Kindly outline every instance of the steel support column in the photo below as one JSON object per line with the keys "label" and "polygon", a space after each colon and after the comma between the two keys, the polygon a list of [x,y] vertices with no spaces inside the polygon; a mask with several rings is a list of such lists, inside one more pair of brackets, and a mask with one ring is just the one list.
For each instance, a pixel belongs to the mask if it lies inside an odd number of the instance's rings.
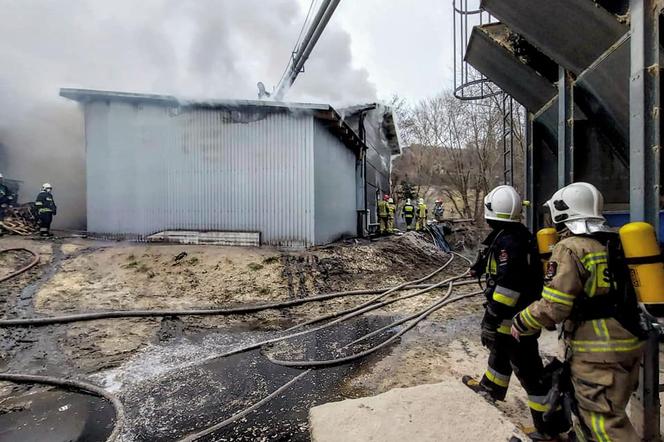
{"label": "steel support column", "polygon": [[[660,104],[659,21],[662,0],[630,0],[631,25],[630,70],[630,213],[631,221],[645,221],[651,223],[659,232],[660,156]],[[659,348],[657,336],[652,335],[648,341],[644,358],[638,395],[642,408],[641,413],[636,413],[636,426],[641,428],[644,441],[660,441],[659,359]]]}
{"label": "steel support column", "polygon": [[659,13],[661,0],[630,0],[631,18],[631,66],[630,89],[630,213],[632,221],[646,221],[654,225],[657,232],[659,225],[659,203],[660,133],[660,82],[659,49]]}
{"label": "steel support column", "polygon": [[573,182],[574,158],[573,133],[574,115],[573,84],[571,76],[563,67],[559,67],[558,100],[558,187],[562,187]]}
{"label": "steel support column", "polygon": [[540,204],[535,200],[534,177],[534,156],[533,133],[533,128],[534,116],[531,112],[527,112],[527,119],[525,132],[526,138],[526,142],[525,165],[524,169],[525,177],[524,181],[525,185],[525,199],[530,201],[530,205],[526,207],[526,219],[528,228],[533,231],[535,227],[535,206]]}

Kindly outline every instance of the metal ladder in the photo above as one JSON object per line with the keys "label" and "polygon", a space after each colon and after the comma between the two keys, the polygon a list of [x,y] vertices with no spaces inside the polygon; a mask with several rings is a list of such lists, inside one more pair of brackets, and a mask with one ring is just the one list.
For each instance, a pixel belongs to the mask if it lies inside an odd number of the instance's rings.
{"label": "metal ladder", "polygon": [[505,185],[514,185],[514,150],[514,118],[513,111],[514,105],[512,97],[504,92],[502,95],[502,122],[503,166],[503,181]]}

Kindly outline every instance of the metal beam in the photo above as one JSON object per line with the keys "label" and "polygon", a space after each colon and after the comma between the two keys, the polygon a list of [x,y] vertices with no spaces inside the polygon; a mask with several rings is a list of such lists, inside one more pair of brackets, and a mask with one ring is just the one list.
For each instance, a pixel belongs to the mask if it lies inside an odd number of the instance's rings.
{"label": "metal beam", "polygon": [[533,133],[533,125],[534,117],[532,113],[527,112],[526,135],[526,149],[525,162],[526,162],[524,170],[525,174],[525,199],[529,201],[530,205],[526,209],[526,219],[528,228],[533,231],[535,227],[535,221],[534,217],[535,211],[535,206],[540,204],[535,200],[534,179],[534,156]]}
{"label": "metal beam", "polygon": [[661,1],[655,0],[630,0],[631,18],[631,50],[630,103],[630,213],[632,221],[646,221],[652,224],[657,232],[659,227],[660,161],[660,78],[659,51],[659,12]]}
{"label": "metal beam", "polygon": [[563,187],[573,182],[574,178],[573,172],[574,168],[574,152],[573,133],[574,115],[573,82],[571,76],[563,67],[559,67],[558,98],[558,181],[558,187]]}
{"label": "metal beam", "polygon": [[[631,221],[645,221],[651,223],[659,232],[660,157],[660,65],[659,22],[662,0],[630,0],[630,24],[631,28],[630,59],[631,63],[630,84],[630,213]],[[651,336],[646,348],[641,375],[641,381],[638,394],[642,408],[642,413],[637,413],[638,419],[635,426],[642,428],[644,441],[660,441],[660,403],[658,390],[659,364],[659,345],[655,336]]]}

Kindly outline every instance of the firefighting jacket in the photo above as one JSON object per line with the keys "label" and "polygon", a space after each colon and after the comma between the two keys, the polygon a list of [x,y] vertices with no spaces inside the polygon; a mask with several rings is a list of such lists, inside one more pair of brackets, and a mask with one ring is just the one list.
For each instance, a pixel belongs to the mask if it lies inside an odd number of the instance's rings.
{"label": "firefighting jacket", "polygon": [[[541,291],[542,270],[535,246],[535,240],[526,227],[519,223],[505,225],[503,228],[493,230],[483,243],[487,247],[486,256],[485,277],[487,286],[485,292],[487,300],[484,322],[490,321],[499,333],[510,334],[512,319],[518,312],[538,298]],[[534,330],[528,334],[538,334],[540,330]]]}
{"label": "firefighting jacket", "polygon": [[388,202],[384,201],[379,201],[378,204],[378,216],[382,218],[385,218],[389,216],[390,209],[389,206]]}
{"label": "firefighting jacket", "polygon": [[618,362],[637,357],[641,354],[643,342],[628,331],[614,318],[610,317],[589,320],[573,319],[571,316],[575,302],[583,296],[593,297],[604,297],[609,300],[611,282],[608,277],[608,255],[606,246],[594,238],[587,236],[570,236],[560,241],[554,248],[545,275],[545,285],[542,291],[542,298],[521,311],[514,319],[514,326],[521,331],[532,331],[562,323],[567,348],[574,359],[592,362]]}
{"label": "firefighting jacket", "polygon": [[35,205],[38,210],[40,214],[46,213],[50,213],[54,215],[57,213],[57,208],[54,202],[53,195],[49,192],[43,191],[38,194],[36,200]]}
{"label": "firefighting jacket", "polygon": [[415,216],[415,208],[414,206],[410,204],[406,204],[403,208],[402,212],[405,219],[413,219]]}
{"label": "firefighting jacket", "polygon": [[428,215],[428,206],[427,208],[426,204],[419,204],[417,209],[417,214],[418,218],[423,219],[425,219]]}
{"label": "firefighting jacket", "polygon": [[393,217],[396,211],[396,205],[393,203],[389,203],[388,201],[388,206],[389,214],[392,218]]}

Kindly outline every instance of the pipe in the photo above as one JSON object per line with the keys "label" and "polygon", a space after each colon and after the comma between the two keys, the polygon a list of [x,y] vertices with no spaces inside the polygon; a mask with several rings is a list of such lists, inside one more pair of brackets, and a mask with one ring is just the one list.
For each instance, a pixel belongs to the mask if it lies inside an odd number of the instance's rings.
{"label": "pipe", "polygon": [[125,419],[124,407],[119,399],[113,394],[93,384],[80,381],[43,376],[8,373],[0,373],[0,381],[5,381],[20,384],[30,383],[48,385],[67,389],[71,389],[83,391],[105,399],[111,403],[114,408],[116,420],[113,430],[109,436],[106,442],[112,442],[117,440],[124,425]]}
{"label": "pipe", "polygon": [[4,282],[21,274],[25,272],[33,267],[38,264],[40,259],[39,255],[31,250],[24,248],[10,248],[8,249],[0,250],[0,253],[15,251],[24,251],[29,253],[33,256],[33,260],[26,266],[7,275],[0,277],[0,282]]}

